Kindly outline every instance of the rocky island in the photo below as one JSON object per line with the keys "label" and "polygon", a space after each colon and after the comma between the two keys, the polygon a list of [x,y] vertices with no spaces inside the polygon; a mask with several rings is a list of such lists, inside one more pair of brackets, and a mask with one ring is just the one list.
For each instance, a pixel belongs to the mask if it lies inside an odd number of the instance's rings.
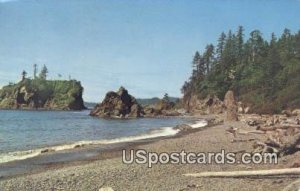
{"label": "rocky island", "polygon": [[175,110],[175,103],[170,101],[166,98],[159,100],[156,104],[150,105],[142,105],[138,103],[136,98],[129,94],[127,90],[121,86],[117,92],[111,91],[107,93],[104,99],[101,103],[96,105],[90,113],[91,116],[96,116],[104,118],[131,118],[148,117],[171,116],[176,116],[181,114]]}
{"label": "rocky island", "polygon": [[138,104],[135,98],[129,94],[128,95],[128,91],[123,87],[120,87],[118,91],[116,92],[111,91],[107,93],[102,103],[96,105],[92,111],[90,113],[91,116],[105,117],[112,118],[126,118],[124,117],[135,118],[140,117],[144,115],[143,110],[140,104]]}
{"label": "rocky island", "polygon": [[10,84],[0,89],[0,109],[33,109],[56,110],[80,110],[85,109],[82,96],[83,92],[83,88],[80,82],[75,80],[47,80],[44,78],[40,78],[30,79],[23,77],[21,81],[15,84]]}

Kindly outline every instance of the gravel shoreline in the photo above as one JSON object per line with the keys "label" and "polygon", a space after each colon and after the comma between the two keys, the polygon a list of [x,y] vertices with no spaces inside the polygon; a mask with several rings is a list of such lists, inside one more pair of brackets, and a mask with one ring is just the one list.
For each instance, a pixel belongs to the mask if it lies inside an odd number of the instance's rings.
{"label": "gravel shoreline", "polygon": [[[209,171],[251,170],[258,169],[285,168],[290,167],[295,158],[300,158],[300,153],[280,158],[278,165],[270,164],[257,165],[253,164],[246,165],[242,164],[205,164],[155,164],[152,168],[148,168],[146,164],[122,164],[122,151],[113,151],[106,154],[98,159],[87,162],[79,162],[48,169],[43,172],[30,173],[25,175],[12,177],[0,181],[0,191],[26,190],[30,191],[39,190],[97,191],[103,187],[110,187],[115,190],[119,191],[128,190],[132,191],[149,190],[173,190],[177,191],[194,190],[237,190],[241,191],[255,190],[259,191],[270,190],[281,190],[299,177],[292,177],[290,176],[266,178],[259,177],[255,178],[194,178],[182,176],[182,174]],[[154,142],[140,145],[129,146],[125,149],[143,149],[149,152],[179,152],[183,150],[187,152],[220,152],[221,148],[228,152],[252,151],[252,144],[251,140],[258,139],[265,135],[255,134],[239,135],[237,138],[245,141],[232,142],[232,135],[228,133],[224,130],[230,126],[245,129],[247,128],[242,122],[233,122],[204,128],[198,131],[171,138],[164,138]]]}

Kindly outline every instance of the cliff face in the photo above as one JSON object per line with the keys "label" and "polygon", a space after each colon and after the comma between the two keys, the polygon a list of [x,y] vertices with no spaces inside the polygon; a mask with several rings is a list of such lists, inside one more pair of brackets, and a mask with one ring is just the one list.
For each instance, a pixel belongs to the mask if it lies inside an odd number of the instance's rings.
{"label": "cliff face", "polygon": [[58,110],[80,110],[85,109],[82,96],[83,88],[79,82],[75,80],[66,81],[58,80],[47,80],[35,79],[33,80],[29,79],[25,79],[20,82],[16,84],[5,86],[0,90],[0,109],[35,109]]}
{"label": "cliff face", "polygon": [[226,109],[226,108],[223,102],[215,96],[208,96],[204,99],[199,99],[199,97],[195,94],[191,94],[193,95],[185,96],[184,97],[182,101],[183,106],[187,111],[191,113],[204,114],[218,114],[223,113]]}
{"label": "cliff face", "polygon": [[141,117],[144,115],[143,108],[139,105],[134,97],[130,95],[126,89],[122,87],[120,87],[120,88],[117,92],[113,92],[113,91],[107,93],[104,99],[101,103],[96,105],[92,111],[90,113],[91,116],[105,117],[112,118],[134,118]]}
{"label": "cliff face", "polygon": [[155,104],[153,105],[148,105],[144,107],[145,116],[148,117],[169,116],[177,116],[181,115],[177,110],[175,107],[175,103],[167,100],[161,99]]}

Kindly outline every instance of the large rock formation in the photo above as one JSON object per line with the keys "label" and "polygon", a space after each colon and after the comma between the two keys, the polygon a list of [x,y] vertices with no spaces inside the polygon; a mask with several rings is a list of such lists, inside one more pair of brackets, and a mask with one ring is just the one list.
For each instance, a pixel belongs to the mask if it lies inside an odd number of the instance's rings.
{"label": "large rock formation", "polygon": [[187,111],[191,113],[204,114],[219,114],[224,112],[225,110],[225,106],[223,102],[216,96],[211,96],[213,95],[208,96],[204,99],[198,99],[200,98],[196,95],[192,95],[189,97],[184,97],[183,99],[183,103],[184,107]]}
{"label": "large rock formation", "polygon": [[62,80],[52,80],[33,79],[35,80],[28,79],[24,79],[16,84],[12,84],[3,87],[0,91],[0,109],[34,109],[57,110],[80,110],[85,109],[82,96],[83,90],[81,83],[75,80],[64,81]]}
{"label": "large rock formation", "polygon": [[92,111],[90,113],[91,116],[105,117],[112,118],[134,118],[141,117],[144,115],[143,108],[139,105],[134,97],[130,95],[126,89],[122,87],[121,86],[117,93],[112,91],[107,93],[102,103],[96,105]]}
{"label": "large rock formation", "polygon": [[181,115],[175,108],[175,103],[168,100],[162,99],[157,102],[157,103],[153,105],[149,105],[144,107],[145,116],[148,117],[166,116],[177,116]]}
{"label": "large rock formation", "polygon": [[238,109],[237,104],[235,100],[233,91],[228,91],[225,95],[224,101],[226,108],[226,119],[229,121],[236,121],[238,120],[238,116],[237,113]]}

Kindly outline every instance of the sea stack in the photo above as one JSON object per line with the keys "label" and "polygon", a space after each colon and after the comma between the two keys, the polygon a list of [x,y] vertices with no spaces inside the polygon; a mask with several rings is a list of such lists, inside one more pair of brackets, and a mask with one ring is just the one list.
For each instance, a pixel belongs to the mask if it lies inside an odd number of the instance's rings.
{"label": "sea stack", "polygon": [[135,118],[142,117],[144,114],[142,107],[140,106],[134,97],[127,93],[129,92],[123,87],[120,87],[118,91],[116,92],[111,91],[107,93],[104,99],[101,103],[96,105],[92,111],[90,113],[91,116],[96,116],[106,118]]}
{"label": "sea stack", "polygon": [[21,81],[15,84],[10,84],[0,89],[0,109],[15,109],[30,110],[34,109],[49,110],[81,110],[86,109],[82,96],[83,94],[83,88],[80,81],[72,80],[58,80],[34,79],[29,79],[24,77]]}
{"label": "sea stack", "polygon": [[227,92],[225,96],[224,101],[226,108],[226,120],[229,121],[236,121],[238,120],[237,111],[237,104],[235,100],[233,90],[232,92],[231,90]]}

